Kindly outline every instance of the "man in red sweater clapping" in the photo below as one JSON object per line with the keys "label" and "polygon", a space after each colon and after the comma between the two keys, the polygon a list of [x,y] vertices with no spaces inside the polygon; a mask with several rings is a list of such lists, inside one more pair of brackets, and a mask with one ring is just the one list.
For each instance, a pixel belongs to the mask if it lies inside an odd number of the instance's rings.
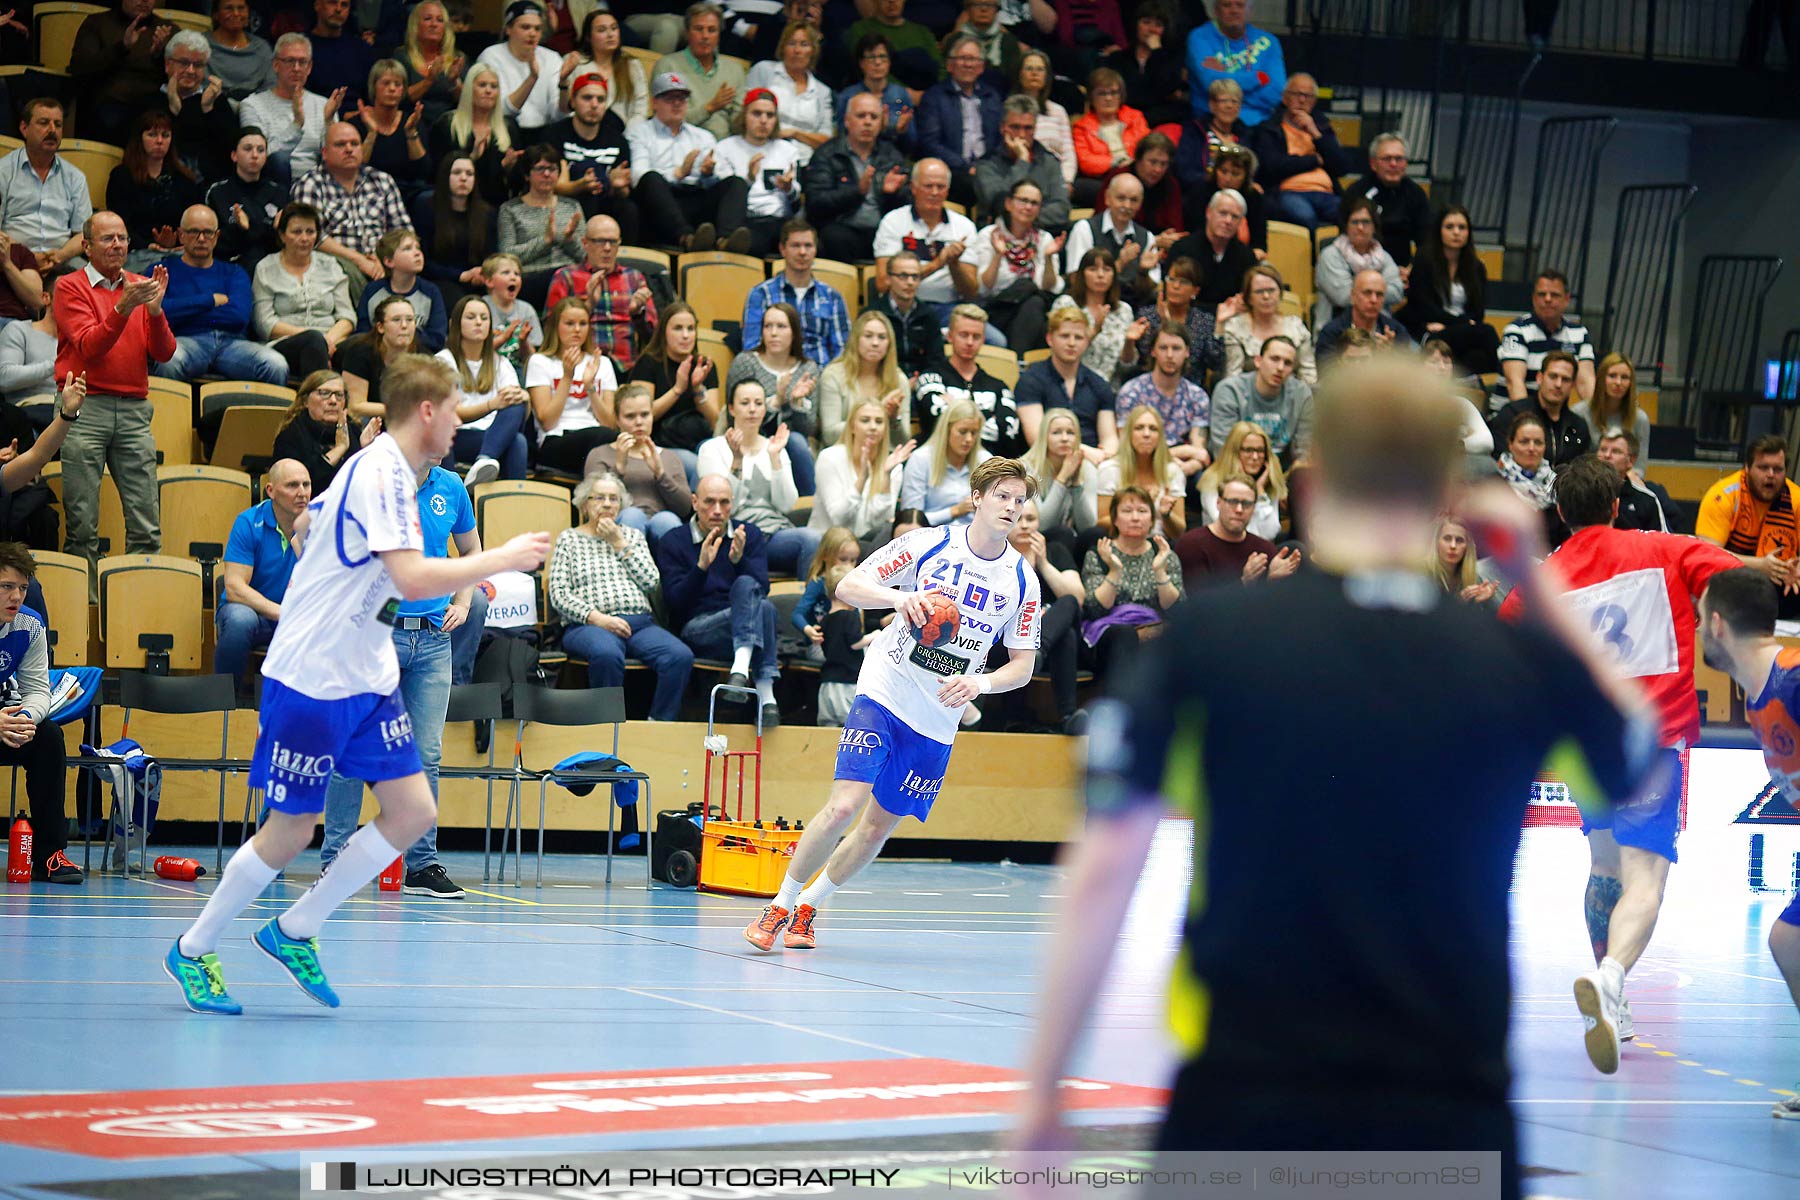
{"label": "man in red sweater clapping", "polygon": [[167,283],[167,270],[158,264],[147,279],[124,271],[130,240],[123,221],[115,212],[95,212],[83,226],[88,267],[57,279],[53,302],[58,331],[57,378],[86,374],[88,399],[63,445],[63,502],[67,524],[64,550],[96,562],[101,472],[109,468],[121,496],[127,546],[110,548],[113,553],[158,553],[161,547],[159,494],[148,390],[148,361],[167,362],[175,352],[177,343],[161,307]]}

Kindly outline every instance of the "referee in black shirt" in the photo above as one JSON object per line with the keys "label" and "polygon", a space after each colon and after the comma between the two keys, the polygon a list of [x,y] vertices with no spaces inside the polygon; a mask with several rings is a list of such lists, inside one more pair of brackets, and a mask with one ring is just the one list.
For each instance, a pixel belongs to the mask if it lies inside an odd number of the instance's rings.
{"label": "referee in black shirt", "polygon": [[[1058,1140],[1055,1087],[1103,977],[1154,830],[1170,810],[1195,819],[1194,888],[1170,1005],[1185,1054],[1158,1144],[1162,1150],[1284,1150],[1501,1151],[1504,1196],[1518,1195],[1519,1177],[1505,1047],[1509,1014],[1508,889],[1530,783],[1546,762],[1599,797],[1623,802],[1642,786],[1656,729],[1627,685],[1593,670],[1572,636],[1544,625],[1510,627],[1445,593],[1429,576],[1435,518],[1449,502],[1461,459],[1457,416],[1440,387],[1415,365],[1392,360],[1339,369],[1321,389],[1315,405],[1313,569],[1266,587],[1202,592],[1171,618],[1171,632],[1090,720],[1087,832],[1070,850],[1061,929],[1046,973],[1042,1022],[1025,1068],[1032,1086],[1016,1141],[1024,1149]],[[1468,504],[1532,588],[1533,520],[1507,496],[1478,495]]]}

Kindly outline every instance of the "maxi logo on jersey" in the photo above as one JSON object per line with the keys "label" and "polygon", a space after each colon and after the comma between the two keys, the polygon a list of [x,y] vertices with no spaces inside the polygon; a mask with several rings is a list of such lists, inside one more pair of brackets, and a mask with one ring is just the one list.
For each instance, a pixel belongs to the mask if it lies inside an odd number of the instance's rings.
{"label": "maxi logo on jersey", "polygon": [[912,563],[914,557],[911,550],[905,550],[892,559],[876,568],[876,573],[878,580],[884,581],[905,568]]}

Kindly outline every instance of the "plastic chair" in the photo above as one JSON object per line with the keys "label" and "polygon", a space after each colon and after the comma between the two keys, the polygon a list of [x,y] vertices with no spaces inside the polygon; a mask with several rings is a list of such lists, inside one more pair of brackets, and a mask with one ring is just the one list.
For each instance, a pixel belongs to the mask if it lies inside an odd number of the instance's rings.
{"label": "plastic chair", "polygon": [[210,461],[213,466],[246,471],[250,459],[272,459],[274,441],[285,415],[285,408],[257,405],[237,404],[228,408],[223,415]]}
{"label": "plastic chair", "polygon": [[1279,270],[1287,289],[1293,292],[1301,302],[1302,310],[1310,309],[1315,291],[1313,267],[1313,244],[1311,234],[1304,227],[1291,223],[1273,220],[1268,222],[1268,262]]}
{"label": "plastic chair", "polygon": [[[110,470],[103,470],[100,489],[97,533],[102,554],[123,550],[125,545],[125,528],[122,502]],[[61,461],[54,461],[45,465],[39,477],[51,490],[59,511],[63,514],[65,532],[67,525],[63,493],[63,465]]]}
{"label": "plastic chair", "polygon": [[113,168],[122,164],[124,149],[103,142],[72,137],[61,142],[58,155],[82,172],[87,181],[92,204],[96,210],[104,208],[108,178]]}
{"label": "plastic chair", "polygon": [[66,72],[70,65],[75,38],[81,25],[89,15],[106,12],[108,8],[98,5],[82,3],[55,2],[36,4],[35,11],[39,57],[43,65],[54,70]]}
{"label": "plastic chair", "polygon": [[723,321],[737,326],[741,324],[748,294],[765,279],[759,259],[756,267],[730,262],[708,262],[690,266],[685,257],[680,269],[680,290],[695,310],[697,321],[701,328],[708,328]]}
{"label": "plastic chair", "polygon": [[547,532],[553,535],[573,525],[571,490],[561,484],[530,481],[493,481],[478,487],[473,495],[476,519],[483,545],[499,546],[512,537],[524,532]]}
{"label": "plastic chair", "polygon": [[236,517],[255,503],[255,493],[248,473],[207,464],[159,467],[158,476],[161,499],[163,546],[172,554],[194,559],[203,565],[203,595],[210,606],[213,593],[213,572],[222,559]]}
{"label": "plastic chair", "polygon": [[[488,727],[488,752],[486,766],[460,767],[439,765],[439,779],[476,779],[486,782],[486,822],[484,828],[484,846],[483,883],[489,882],[492,823],[493,786],[496,781],[514,781],[516,775],[510,767],[495,767],[493,744],[494,724],[503,717],[501,685],[492,683],[453,686],[450,692],[445,720],[446,724],[456,722],[486,723]],[[500,879],[503,884],[507,834],[503,832]],[[514,840],[515,881],[519,873],[519,844]],[[513,789],[509,787],[508,830],[511,824]]]}
{"label": "plastic chair", "polygon": [[[645,845],[646,888],[654,887],[650,872],[653,813],[649,776],[645,772],[595,769],[559,770],[553,767],[537,770],[526,767],[522,758],[523,729],[528,722],[560,727],[587,727],[610,724],[613,728],[612,755],[618,756],[620,726],[627,720],[623,688],[553,689],[514,687],[514,712],[518,723],[514,759],[515,793],[526,779],[535,779],[540,783],[536,886],[541,887],[547,794],[549,783],[602,785],[630,781],[640,782],[646,818],[642,826]],[[612,880],[614,800],[609,794],[604,801],[607,810],[606,883]]]}
{"label": "plastic chair", "polygon": [[202,629],[202,570],[199,562],[165,555],[122,555],[101,559],[98,565],[100,620],[107,667],[139,669],[165,675],[169,669],[197,670],[201,667]]}
{"label": "plastic chair", "polygon": [[[127,736],[133,709],[165,715],[221,714],[221,750],[216,758],[156,758],[163,771],[219,772],[216,859],[215,872],[222,872],[227,775],[249,772],[251,762],[229,757],[230,714],[237,709],[235,679],[229,675],[210,674],[173,677],[132,670],[121,674],[121,701],[125,710],[121,736]],[[251,794],[247,789],[239,836],[247,836],[251,821]]]}
{"label": "plastic chair", "polygon": [[51,666],[56,667],[87,666],[89,654],[89,565],[83,557],[58,552],[34,551],[33,555],[38,567],[37,577],[48,607]]}

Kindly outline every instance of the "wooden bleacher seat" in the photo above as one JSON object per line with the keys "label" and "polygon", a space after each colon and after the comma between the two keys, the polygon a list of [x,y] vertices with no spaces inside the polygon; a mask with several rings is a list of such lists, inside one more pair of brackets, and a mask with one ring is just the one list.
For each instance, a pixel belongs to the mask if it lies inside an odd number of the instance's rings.
{"label": "wooden bleacher seat", "polygon": [[[125,546],[125,529],[122,504],[116,484],[109,470],[103,472],[101,482],[98,527],[98,537],[102,540],[101,553],[123,553]],[[41,474],[42,481],[50,488],[62,519],[65,536],[67,529],[66,509],[63,503],[63,462],[53,461],[45,466]]]}
{"label": "wooden bleacher seat", "polygon": [[174,670],[200,670],[203,644],[202,569],[198,562],[166,555],[121,555],[102,558],[98,564],[101,630],[106,667],[140,669],[147,665],[147,651],[139,638],[145,634],[172,637],[168,666]]}
{"label": "wooden bleacher seat", "polygon": [[[17,137],[0,135],[0,159],[16,150],[23,148],[23,140]],[[0,74],[5,74],[4,70],[0,68]]]}
{"label": "wooden bleacher seat", "polygon": [[673,275],[673,258],[669,253],[652,248],[637,246],[620,246],[618,253],[618,261],[622,264],[632,266],[647,273],[649,267],[658,267],[664,272]]}
{"label": "wooden bleacher seat", "polygon": [[711,262],[689,265],[684,255],[680,270],[681,292],[695,311],[700,329],[710,329],[718,322],[727,322],[734,326],[741,324],[748,293],[765,279],[759,259],[755,268],[732,262]]}
{"label": "wooden bleacher seat", "polygon": [[1287,222],[1272,220],[1268,222],[1268,262],[1280,272],[1287,289],[1299,299],[1303,310],[1311,308],[1315,291],[1313,272],[1313,245],[1310,233],[1303,227]]}
{"label": "wooden bleacher seat", "polygon": [[167,8],[156,8],[152,11],[156,18],[173,23],[180,30],[190,30],[205,34],[211,34],[213,23],[211,17],[207,14]]}
{"label": "wooden bleacher seat", "polygon": [[571,490],[559,484],[530,481],[495,480],[478,486],[472,493],[478,529],[484,546],[498,546],[520,533],[538,531],[548,532],[553,536],[570,527],[574,521]]}
{"label": "wooden bleacher seat", "polygon": [[[243,471],[208,465],[181,465],[159,468],[158,476],[162,507],[162,531],[165,554],[215,562],[221,557],[237,515],[257,502],[250,476]],[[203,553],[195,547],[217,545],[218,551]]]}
{"label": "wooden bleacher seat", "polygon": [[1009,349],[984,345],[977,355],[977,361],[981,368],[1010,387],[1016,387],[1021,372],[1016,354]]}
{"label": "wooden bleacher seat", "polygon": [[88,562],[79,556],[49,551],[33,551],[33,557],[37,565],[37,579],[45,597],[50,627],[55,636],[50,651],[52,667],[86,666],[89,662],[89,611]]}
{"label": "wooden bleacher seat", "polygon": [[82,172],[88,184],[91,201],[96,210],[104,208],[107,183],[112,169],[122,164],[123,156],[122,148],[102,142],[79,138],[67,138],[61,142],[58,152],[59,156]]}
{"label": "wooden bleacher seat", "polygon": [[40,62],[45,66],[54,70],[66,72],[70,64],[76,34],[87,16],[108,11],[106,6],[84,3],[53,2],[36,4],[34,11]]}
{"label": "wooden bleacher seat", "polygon": [[654,51],[647,48],[630,46],[621,46],[620,50],[625,54],[637,59],[643,66],[647,79],[653,76],[655,65],[661,56]]}
{"label": "wooden bleacher seat", "polygon": [[820,258],[815,260],[813,270],[816,277],[829,285],[838,292],[852,312],[857,311],[861,274],[854,265],[835,260]]}
{"label": "wooden bleacher seat", "polygon": [[1091,218],[1095,215],[1096,210],[1093,208],[1072,208],[1070,215],[1070,224],[1072,225]]}
{"label": "wooden bleacher seat", "polygon": [[163,465],[176,465],[190,463],[194,460],[193,403],[191,392],[186,385],[152,376],[152,386],[147,395],[152,405],[151,422],[152,437]]}
{"label": "wooden bleacher seat", "polygon": [[707,357],[713,364],[713,373],[708,382],[710,386],[719,388],[722,396],[727,373],[734,357],[723,335],[711,328],[701,328],[698,333],[696,348],[697,352]]}
{"label": "wooden bleacher seat", "polygon": [[724,263],[741,266],[758,271],[766,279],[768,272],[768,261],[752,255],[719,250],[700,250],[680,253],[676,259],[676,269],[684,280],[688,269],[704,265]]}
{"label": "wooden bleacher seat", "polygon": [[1028,367],[1038,362],[1047,361],[1053,356],[1050,349],[1046,347],[1028,351],[1023,356],[1024,365]]}
{"label": "wooden bleacher seat", "polygon": [[274,440],[285,414],[285,409],[250,405],[238,405],[227,409],[222,419],[210,461],[213,466],[245,470],[247,457],[268,458],[272,456]]}

